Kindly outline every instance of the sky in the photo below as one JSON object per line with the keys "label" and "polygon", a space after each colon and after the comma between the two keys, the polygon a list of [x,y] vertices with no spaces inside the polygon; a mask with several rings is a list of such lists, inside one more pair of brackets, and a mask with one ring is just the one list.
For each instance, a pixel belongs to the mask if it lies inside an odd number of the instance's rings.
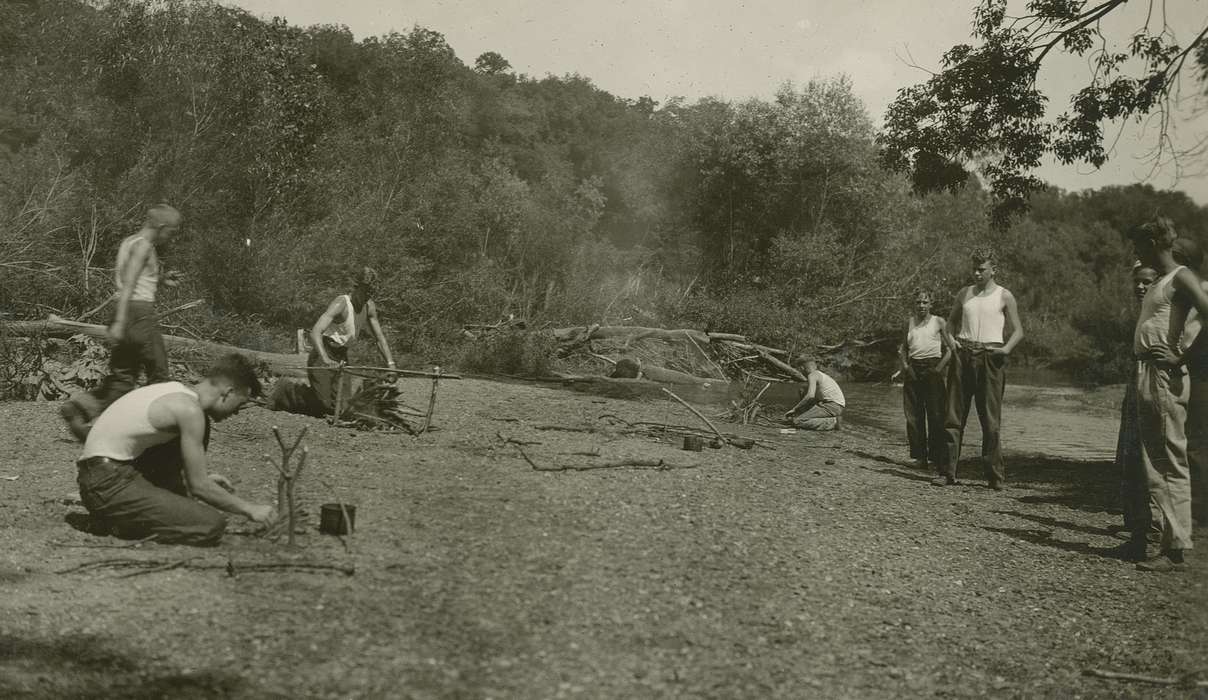
{"label": "sky", "polygon": [[[924,69],[938,69],[942,53],[954,44],[968,42],[975,0],[583,0],[342,0],[223,0],[264,17],[280,16],[297,25],[344,24],[359,38],[422,26],[442,34],[463,62],[471,65],[482,52],[495,51],[508,60],[516,71],[534,77],[578,73],[618,97],[635,98],[646,94],[661,102],[676,96],[692,101],[708,96],[732,100],[771,97],[781,84],[846,74],[877,124],[898,90],[927,79]],[[1156,143],[1157,127],[1153,120],[1106,129],[1115,144],[1111,159],[1102,169],[1046,163],[1037,173],[1044,180],[1071,191],[1108,185],[1147,182],[1158,189],[1182,189],[1201,205],[1208,205],[1208,155],[1184,160],[1181,170],[1168,164],[1155,172],[1150,154]],[[1208,98],[1200,97],[1203,85],[1186,78],[1174,125],[1175,145],[1187,148],[1208,137]],[[1050,96],[1052,113],[1060,113],[1068,103],[1068,96],[1090,76],[1085,59],[1060,57],[1041,72],[1040,85]],[[1188,41],[1208,22],[1208,2],[1181,0],[1169,3],[1167,22],[1177,39]],[[1105,20],[1104,31],[1124,38],[1144,23],[1150,3],[1136,0]],[[1161,2],[1155,2],[1151,22],[1160,21]]]}

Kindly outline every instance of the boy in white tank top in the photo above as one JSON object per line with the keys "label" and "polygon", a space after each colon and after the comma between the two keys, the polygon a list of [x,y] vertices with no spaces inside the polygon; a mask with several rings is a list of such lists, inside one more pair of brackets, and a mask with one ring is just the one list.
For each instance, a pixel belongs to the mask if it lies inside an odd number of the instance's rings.
{"label": "boy in white tank top", "polygon": [[[165,347],[155,314],[154,304],[161,271],[157,248],[171,239],[177,232],[183,219],[176,209],[166,204],[159,204],[148,210],[146,219],[141,229],[120,243],[115,266],[115,302],[113,320],[106,333],[113,346],[108,374],[97,387],[90,391],[73,397],[61,405],[60,412],[73,436],[82,442],[86,437],[92,421],[104,411],[107,406],[137,386],[140,373],[145,372],[148,383],[164,382],[171,378]],[[165,286],[176,286],[178,277],[171,273],[162,276]]]}
{"label": "boy in white tank top", "polygon": [[[958,293],[945,331],[948,344],[956,348],[947,379],[946,446],[939,465],[940,476],[931,482],[938,486],[957,484],[956,468],[959,461],[964,431],[971,405],[975,402],[982,431],[982,459],[989,487],[998,491],[1002,488],[1005,476],[1000,440],[1001,410],[1007,358],[1024,336],[1014,295],[995,281],[995,261],[992,251],[980,250],[972,254],[974,284],[962,288]],[[1004,340],[1003,335],[1008,319],[1012,330],[1010,337]]]}
{"label": "boy in white tank top", "polygon": [[818,369],[817,363],[811,359],[804,359],[803,364],[806,373],[807,383],[803,389],[801,398],[797,404],[784,415],[785,420],[795,427],[805,430],[829,431],[839,428],[840,418],[845,408],[845,398],[837,382],[831,377]]}
{"label": "boy in white tank top", "polygon": [[308,377],[310,385],[326,412],[330,412],[334,406],[336,393],[335,374],[327,368],[334,364],[347,362],[349,347],[367,327],[375,339],[379,353],[389,369],[395,367],[388,342],[382,330],[373,296],[378,273],[369,267],[363,267],[355,279],[352,293],[338,296],[328,306],[312,327],[310,332],[311,348],[308,358]]}
{"label": "boy in white tank top", "polygon": [[1146,560],[1136,566],[1143,571],[1172,571],[1183,567],[1186,552],[1192,548],[1191,481],[1185,429],[1190,383],[1182,365],[1184,358],[1202,357],[1208,346],[1208,334],[1201,332],[1185,351],[1180,345],[1189,312],[1193,309],[1203,318],[1208,316],[1208,296],[1195,272],[1176,262],[1173,249],[1177,234],[1170,219],[1160,217],[1130,233],[1138,257],[1144,264],[1155,268],[1161,276],[1146,292],[1134,335],[1134,355],[1137,362],[1136,393],[1141,459],[1146,473],[1148,510],[1145,514]]}
{"label": "boy in white tank top", "polygon": [[236,413],[249,398],[260,394],[260,386],[249,361],[240,355],[229,355],[212,366],[202,381],[190,388],[176,381],[153,384],[128,392],[108,407],[96,420],[77,463],[80,498],[101,529],[126,539],[154,538],[156,542],[195,545],[216,545],[225,531],[226,518],[220,511],[242,515],[258,523],[272,522],[275,510],[270,506],[250,503],[229,492],[229,481],[208,473],[205,453],[210,420],[220,421]]}
{"label": "boy in white tank top", "polygon": [[919,468],[927,468],[931,463],[940,464],[945,448],[946,390],[944,382],[944,373],[953,356],[944,336],[947,321],[931,312],[933,299],[929,292],[919,290],[914,297],[914,313],[907,319],[904,338],[898,352],[904,377],[903,388],[903,405],[910,456]]}

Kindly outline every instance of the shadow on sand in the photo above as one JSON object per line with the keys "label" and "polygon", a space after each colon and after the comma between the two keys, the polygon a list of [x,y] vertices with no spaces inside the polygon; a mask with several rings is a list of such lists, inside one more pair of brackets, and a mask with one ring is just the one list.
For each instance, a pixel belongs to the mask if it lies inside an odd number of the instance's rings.
{"label": "shadow on sand", "polygon": [[239,677],[220,671],[179,672],[170,669],[156,670],[151,660],[123,653],[121,643],[114,639],[91,635],[78,635],[50,640],[30,639],[0,633],[0,697],[139,698],[194,698],[225,697],[247,690]]}
{"label": "shadow on sand", "polygon": [[1074,542],[1056,539],[1051,531],[1035,529],[1002,528],[983,526],[982,530],[1006,535],[1019,540],[1077,554],[1100,556],[1105,558],[1121,560],[1127,560],[1126,548],[1123,544],[1110,547],[1094,547],[1084,542]]}
{"label": "shadow on sand", "polygon": [[[1087,512],[1121,513],[1120,482],[1118,469],[1113,462],[1101,460],[1080,460],[1032,454],[1009,454],[1005,457],[1007,483],[1013,490],[1032,491],[1016,497],[1017,502],[1024,504],[1053,504]],[[867,468],[893,476],[920,482],[929,481],[935,476],[934,471],[916,468],[911,463],[884,455],[857,449],[847,449],[847,453],[890,466],[882,469]],[[975,485],[986,480],[981,456],[962,458],[957,469],[958,480],[969,485]],[[1055,527],[1068,527],[1059,521],[1048,522],[1042,518],[1034,521]],[[1086,534],[1111,535],[1114,531],[1096,529]],[[1038,516],[1020,516],[1034,519]]]}

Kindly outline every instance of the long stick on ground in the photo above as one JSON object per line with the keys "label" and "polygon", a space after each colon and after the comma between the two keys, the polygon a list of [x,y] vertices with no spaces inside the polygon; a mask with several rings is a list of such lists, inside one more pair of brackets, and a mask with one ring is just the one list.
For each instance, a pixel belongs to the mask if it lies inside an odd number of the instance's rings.
{"label": "long stick on ground", "polygon": [[695,408],[664,386],[661,390],[677,402],[687,408],[695,415],[702,420],[723,443],[729,443],[727,439],[710,420]]}
{"label": "long stick on ground", "polygon": [[[327,371],[346,371],[355,372],[359,371],[388,373],[407,376],[430,378],[437,376],[436,372],[430,372],[381,367],[365,366],[344,366],[344,368],[324,366],[307,367],[308,370]],[[443,379],[462,379],[460,375],[441,371],[438,376]]]}
{"label": "long stick on ground", "polygon": [[1176,685],[1179,681],[1176,679],[1150,676],[1145,675],[1110,671],[1097,669],[1087,669],[1084,673],[1085,675],[1108,679],[1134,681],[1160,685]]}

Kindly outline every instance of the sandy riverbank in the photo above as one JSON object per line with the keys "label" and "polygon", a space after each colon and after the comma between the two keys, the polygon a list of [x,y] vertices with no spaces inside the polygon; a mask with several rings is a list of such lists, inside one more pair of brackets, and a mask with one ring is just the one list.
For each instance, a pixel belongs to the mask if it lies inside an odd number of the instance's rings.
{"label": "sandy riverbank", "polygon": [[[311,459],[298,492],[309,505],[332,499],[322,480],[359,509],[351,554],[335,538],[306,534],[295,557],[356,564],[356,575],[168,570],[121,579],[118,572],[54,573],[89,562],[115,557],[253,562],[290,553],[235,534],[216,551],[147,545],[132,549],[97,548],[121,543],[80,533],[63,520],[80,509],[57,501],[73,490],[75,453],[49,403],[0,403],[0,475],[19,478],[0,481],[0,695],[7,697],[718,697],[856,697],[951,696],[1187,698],[1193,691],[1084,677],[1088,667],[1158,676],[1208,678],[1208,551],[1180,575],[1141,574],[1109,553],[1116,544],[1115,481],[1110,465],[1014,456],[1008,491],[985,490],[974,465],[961,467],[970,485],[935,489],[924,474],[899,463],[901,447],[874,431],[850,426],[839,433],[783,436],[767,429],[724,427],[772,441],[777,449],[687,451],[608,429],[600,414],[692,425],[695,419],[671,402],[618,400],[528,385],[467,380],[442,383],[436,433],[419,438],[334,429],[321,421],[253,409],[215,428],[214,465],[252,499],[271,499],[276,474],[260,455],[277,452],[268,428],[277,423],[291,435],[308,425]],[[615,457],[661,458],[686,469],[538,473],[501,437],[540,442],[523,448],[538,466],[579,464]],[[591,428],[598,432],[540,430],[548,425]],[[428,387],[415,383],[415,404]]]}

